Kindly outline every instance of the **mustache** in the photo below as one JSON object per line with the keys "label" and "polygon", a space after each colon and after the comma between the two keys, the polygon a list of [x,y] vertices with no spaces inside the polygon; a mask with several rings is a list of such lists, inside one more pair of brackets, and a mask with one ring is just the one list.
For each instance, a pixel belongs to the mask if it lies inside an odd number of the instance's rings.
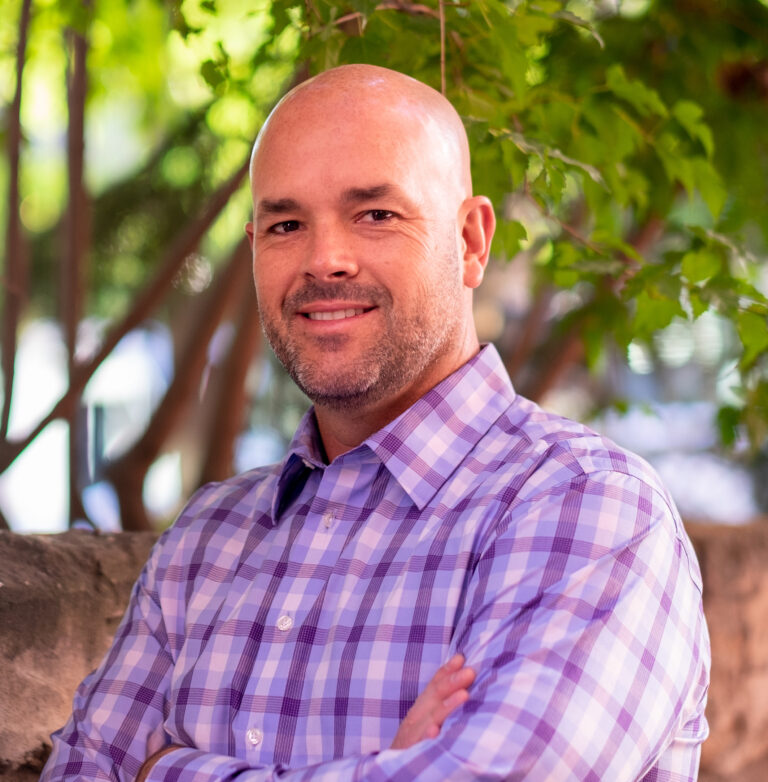
{"label": "mustache", "polygon": [[385,288],[348,281],[341,281],[330,283],[324,283],[311,280],[304,283],[302,287],[287,296],[283,304],[283,311],[293,312],[308,304],[319,301],[355,301],[377,306],[391,302],[391,295]]}

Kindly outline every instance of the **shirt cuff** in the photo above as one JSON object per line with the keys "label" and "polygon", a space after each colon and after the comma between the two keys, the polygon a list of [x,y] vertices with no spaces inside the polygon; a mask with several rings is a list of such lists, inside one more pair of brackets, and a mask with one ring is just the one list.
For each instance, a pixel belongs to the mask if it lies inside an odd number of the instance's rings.
{"label": "shirt cuff", "polygon": [[233,778],[238,774],[250,768],[246,762],[232,757],[205,752],[201,750],[192,748],[179,748],[162,756],[153,764],[145,782],[167,782],[171,780],[179,782],[205,782],[209,781],[224,782]]}

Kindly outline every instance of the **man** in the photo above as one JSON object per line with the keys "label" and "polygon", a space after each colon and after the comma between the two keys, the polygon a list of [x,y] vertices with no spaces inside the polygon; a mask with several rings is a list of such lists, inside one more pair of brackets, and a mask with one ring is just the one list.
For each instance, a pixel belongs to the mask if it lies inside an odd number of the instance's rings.
{"label": "man", "polygon": [[646,464],[577,424],[551,415],[515,394],[493,346],[479,346],[472,319],[472,291],[482,280],[494,226],[492,205],[471,191],[467,142],[459,117],[441,95],[403,75],[370,66],[348,66],[327,72],[293,90],[276,108],[257,139],[252,159],[254,276],[262,325],[279,359],[313,402],[282,463],[202,488],[159,542],[135,588],[126,617],[102,666],[80,686],[70,723],[58,734],[43,779],[251,780],[694,780],[707,727],[704,716],[709,654],[697,563],[672,502]]}

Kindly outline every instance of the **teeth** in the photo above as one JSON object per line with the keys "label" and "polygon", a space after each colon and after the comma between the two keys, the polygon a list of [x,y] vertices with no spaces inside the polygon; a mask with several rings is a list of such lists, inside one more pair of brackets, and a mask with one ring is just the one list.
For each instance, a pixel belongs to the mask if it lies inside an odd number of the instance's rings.
{"label": "teeth", "polygon": [[349,308],[344,310],[332,311],[314,312],[306,313],[307,317],[312,320],[336,320],[353,317],[364,313],[364,309],[357,309]]}

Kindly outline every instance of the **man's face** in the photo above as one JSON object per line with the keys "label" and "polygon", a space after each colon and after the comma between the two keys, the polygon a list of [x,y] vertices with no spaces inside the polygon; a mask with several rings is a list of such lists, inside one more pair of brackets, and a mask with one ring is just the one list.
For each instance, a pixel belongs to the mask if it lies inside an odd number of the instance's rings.
{"label": "man's face", "polygon": [[254,271],[261,324],[277,356],[297,384],[316,404],[333,409],[361,410],[378,403],[407,406],[455,369],[471,310],[459,258],[460,238],[456,227],[457,198],[451,172],[444,171],[441,139],[431,139],[421,123],[392,110],[383,111],[358,103],[353,110],[340,99],[335,105],[305,106],[299,111],[288,109],[271,126],[258,151],[254,169]]}

